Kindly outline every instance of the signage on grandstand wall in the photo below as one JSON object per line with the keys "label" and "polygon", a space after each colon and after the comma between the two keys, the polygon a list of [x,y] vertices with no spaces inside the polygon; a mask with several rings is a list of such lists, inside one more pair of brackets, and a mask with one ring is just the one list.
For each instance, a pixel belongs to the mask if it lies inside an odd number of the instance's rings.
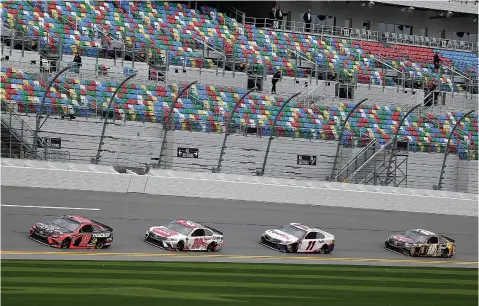
{"label": "signage on grandstand wall", "polygon": [[61,149],[61,138],[39,138],[38,141],[38,147],[42,148],[49,147],[47,148],[57,149]]}
{"label": "signage on grandstand wall", "polygon": [[44,152],[45,159],[48,160],[57,160],[70,161],[70,152],[66,151],[51,151],[47,152]]}
{"label": "signage on grandstand wall", "polygon": [[316,165],[317,158],[316,156],[306,155],[297,155],[297,164],[300,165]]}
{"label": "signage on grandstand wall", "polygon": [[184,148],[178,147],[177,150],[177,157],[184,158],[198,158],[199,154],[199,149],[195,148]]}

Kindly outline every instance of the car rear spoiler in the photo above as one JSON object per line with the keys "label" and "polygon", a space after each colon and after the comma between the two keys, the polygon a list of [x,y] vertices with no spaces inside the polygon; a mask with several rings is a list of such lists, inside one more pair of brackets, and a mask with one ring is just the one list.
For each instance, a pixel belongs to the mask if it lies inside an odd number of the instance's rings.
{"label": "car rear spoiler", "polygon": [[223,232],[220,231],[211,227],[207,226],[203,224],[204,227],[211,230],[216,233],[220,235],[223,235]]}
{"label": "car rear spoiler", "polygon": [[441,236],[451,242],[455,243],[455,240],[446,236],[442,235]]}
{"label": "car rear spoiler", "polygon": [[104,224],[94,220],[90,220],[93,222],[99,225],[104,228],[108,231],[113,232],[113,228],[110,227]]}

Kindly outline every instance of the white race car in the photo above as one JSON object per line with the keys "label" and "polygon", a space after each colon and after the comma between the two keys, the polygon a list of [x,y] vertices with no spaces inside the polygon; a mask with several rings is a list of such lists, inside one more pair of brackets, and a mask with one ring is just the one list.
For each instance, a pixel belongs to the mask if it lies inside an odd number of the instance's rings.
{"label": "white race car", "polygon": [[293,253],[314,253],[327,254],[333,251],[335,244],[335,239],[334,235],[316,228],[312,228],[303,224],[297,223],[290,223],[290,224],[283,226],[278,229],[267,230],[261,237],[261,244],[265,246],[282,252]]}
{"label": "white race car", "polygon": [[145,242],[158,247],[173,251],[205,251],[212,252],[219,251],[223,245],[223,233],[210,227],[187,220],[175,220],[164,226],[153,226],[146,231]]}

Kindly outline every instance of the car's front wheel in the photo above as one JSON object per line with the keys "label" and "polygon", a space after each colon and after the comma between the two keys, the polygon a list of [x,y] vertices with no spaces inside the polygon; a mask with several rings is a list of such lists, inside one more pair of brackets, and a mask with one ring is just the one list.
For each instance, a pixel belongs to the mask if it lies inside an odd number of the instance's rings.
{"label": "car's front wheel", "polygon": [[178,251],[183,251],[184,249],[184,243],[183,241],[179,241],[177,244],[176,249]]}
{"label": "car's front wheel", "polygon": [[290,252],[292,253],[296,253],[298,250],[298,245],[299,247],[298,243],[295,243],[291,245]]}
{"label": "car's front wheel", "polygon": [[402,251],[402,254],[405,256],[411,256],[411,252],[409,250],[405,249]]}
{"label": "car's front wheel", "polygon": [[104,248],[104,241],[102,240],[97,240],[95,247],[96,249],[100,249]]}
{"label": "car's front wheel", "polygon": [[207,252],[215,252],[216,250],[216,244],[213,242],[209,244],[207,248]]}
{"label": "car's front wheel", "polygon": [[326,245],[323,245],[318,251],[319,254],[326,254],[328,253],[328,249]]}
{"label": "car's front wheel", "polygon": [[69,238],[65,238],[62,243],[61,246],[61,248],[69,248],[71,243],[71,239],[68,237]]}

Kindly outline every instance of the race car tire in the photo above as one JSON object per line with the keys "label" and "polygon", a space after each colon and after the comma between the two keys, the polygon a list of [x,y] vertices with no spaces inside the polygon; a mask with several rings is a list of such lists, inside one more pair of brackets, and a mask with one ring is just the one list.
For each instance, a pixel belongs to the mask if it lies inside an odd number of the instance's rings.
{"label": "race car tire", "polygon": [[71,243],[71,238],[68,237],[66,238],[62,241],[61,248],[69,248],[69,247]]}
{"label": "race car tire", "polygon": [[183,241],[179,241],[177,244],[176,249],[178,251],[183,251],[184,249],[184,243]]}
{"label": "race car tire", "polygon": [[402,251],[402,254],[405,256],[411,256],[411,254],[409,250],[406,249]]}
{"label": "race car tire", "polygon": [[213,242],[209,244],[207,248],[207,252],[215,252],[216,250],[216,243]]}
{"label": "race car tire", "polygon": [[261,237],[260,242],[264,244],[265,244],[265,240],[266,241],[264,237],[262,235]]}
{"label": "race car tire", "polygon": [[327,246],[325,245],[323,245],[318,251],[319,254],[326,254],[328,253]]}
{"label": "race car tire", "polygon": [[444,249],[443,251],[442,249],[441,256],[441,257],[446,258],[450,257],[449,254],[449,249]]}
{"label": "race car tire", "polygon": [[98,249],[102,249],[106,246],[104,246],[104,241],[101,240],[97,240],[96,245],[95,243],[95,248]]}
{"label": "race car tire", "polygon": [[293,253],[297,253],[298,249],[298,245],[299,247],[298,243],[295,243],[291,245],[291,247],[290,252]]}

